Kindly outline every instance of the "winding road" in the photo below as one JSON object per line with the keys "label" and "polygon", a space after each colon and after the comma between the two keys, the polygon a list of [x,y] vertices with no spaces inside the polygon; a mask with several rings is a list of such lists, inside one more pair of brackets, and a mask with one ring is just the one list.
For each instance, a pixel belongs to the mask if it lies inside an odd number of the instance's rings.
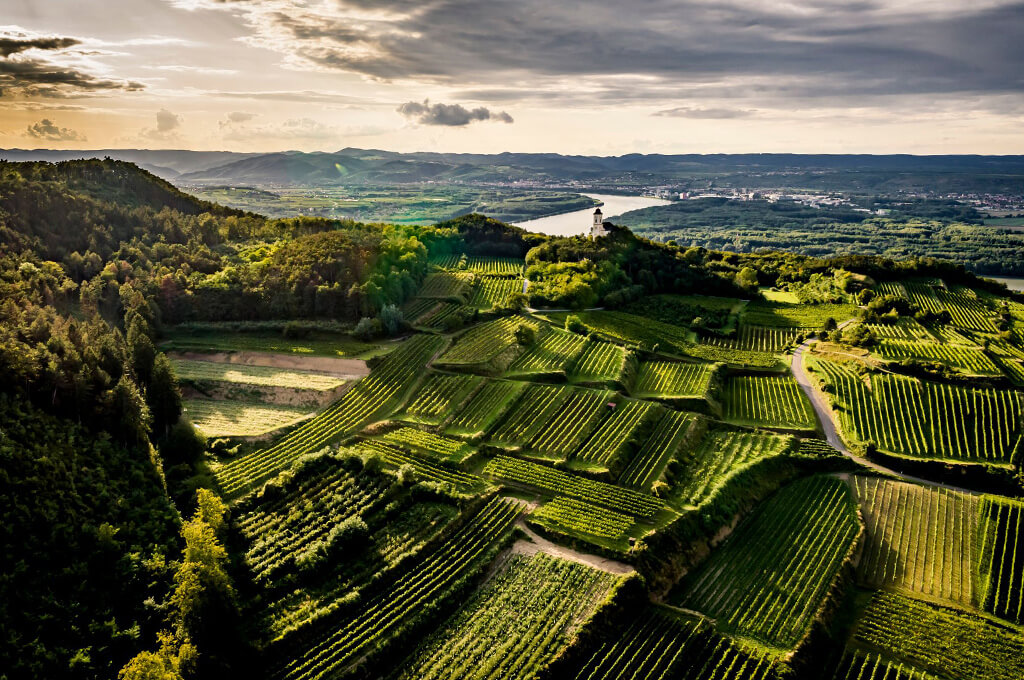
{"label": "winding road", "polygon": [[794,351],[791,362],[792,372],[799,385],[810,401],[816,413],[828,443],[845,456],[860,465],[880,473],[906,481],[974,495],[981,495],[979,491],[963,488],[905,474],[857,455],[849,450],[839,433],[834,413],[824,394],[819,390],[807,371],[804,360],[805,351],[818,339],[807,339]]}

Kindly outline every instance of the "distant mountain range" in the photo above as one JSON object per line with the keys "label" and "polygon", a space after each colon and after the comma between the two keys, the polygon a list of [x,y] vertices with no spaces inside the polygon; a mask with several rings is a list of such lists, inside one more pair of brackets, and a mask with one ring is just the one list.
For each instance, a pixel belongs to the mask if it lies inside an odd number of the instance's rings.
{"label": "distant mountain range", "polygon": [[301,152],[249,153],[172,150],[109,149],[79,151],[0,149],[0,160],[63,160],[107,157],[132,162],[176,184],[291,185],[394,184],[431,182],[488,183],[535,181],[554,183],[580,182],[599,184],[710,183],[751,187],[794,186],[865,189],[896,188],[911,190],[918,185],[928,185],[932,189],[968,190],[972,187],[995,190],[1024,189],[1024,156],[943,155],[939,156],[887,155],[706,154],[629,154],[621,156],[580,156],[543,153],[464,154],[423,152],[405,153],[368,149],[345,148],[336,152]]}

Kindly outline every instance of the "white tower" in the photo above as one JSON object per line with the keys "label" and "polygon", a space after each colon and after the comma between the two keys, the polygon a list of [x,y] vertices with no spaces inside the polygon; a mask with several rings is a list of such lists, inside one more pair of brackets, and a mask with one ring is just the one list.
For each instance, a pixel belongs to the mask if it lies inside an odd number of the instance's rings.
{"label": "white tower", "polygon": [[590,232],[590,236],[592,240],[606,235],[606,231],[603,224],[603,215],[601,210],[598,207],[593,214],[593,219]]}

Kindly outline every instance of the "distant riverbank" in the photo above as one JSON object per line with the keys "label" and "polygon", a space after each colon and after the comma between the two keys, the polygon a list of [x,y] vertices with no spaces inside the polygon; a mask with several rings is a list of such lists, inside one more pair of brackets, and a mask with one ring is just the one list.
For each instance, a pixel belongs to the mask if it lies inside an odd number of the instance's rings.
{"label": "distant riverbank", "polygon": [[[569,236],[588,233],[594,208],[585,209],[519,222],[517,226],[532,232],[555,236]],[[601,209],[605,219],[612,221],[614,217],[630,211],[670,203],[667,200],[645,196],[628,196],[584,193],[584,195],[602,202]]]}
{"label": "distant riverbank", "polygon": [[986,278],[1006,284],[1011,291],[1024,292],[1024,278],[1020,277],[1002,277],[986,276]]}

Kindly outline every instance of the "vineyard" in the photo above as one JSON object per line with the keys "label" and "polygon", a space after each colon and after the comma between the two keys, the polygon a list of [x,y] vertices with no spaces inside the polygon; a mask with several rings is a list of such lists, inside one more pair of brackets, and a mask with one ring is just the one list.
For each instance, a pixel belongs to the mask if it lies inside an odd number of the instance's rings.
{"label": "vineyard", "polygon": [[595,390],[574,390],[561,404],[555,417],[549,419],[544,426],[529,443],[529,449],[560,459],[564,459],[577,448],[609,413],[615,402],[608,401],[612,396],[612,392]]}
{"label": "vineyard", "polygon": [[975,347],[927,342],[896,340],[880,340],[873,350],[884,359],[896,361],[909,360],[940,362],[968,373],[978,375],[1000,375],[1002,372],[985,353],[981,347]]}
{"label": "vineyard", "polygon": [[585,566],[538,553],[531,556],[513,555],[496,576],[460,609],[458,613],[414,651],[398,677],[402,680],[433,680],[441,678],[491,679],[502,680],[534,678],[543,667],[566,647],[597,602],[604,598],[617,580],[616,576]]}
{"label": "vineyard", "polygon": [[609,539],[620,539],[624,537],[635,522],[632,516],[609,510],[571,497],[559,496],[545,504],[531,514],[530,519],[557,531]]}
{"label": "vineyard", "polygon": [[403,420],[432,425],[437,425],[444,421],[459,404],[480,385],[483,379],[474,376],[431,374],[423,383],[401,416]]}
{"label": "vineyard", "polygon": [[183,411],[195,427],[207,437],[236,437],[259,436],[293,425],[313,415],[310,408],[302,406],[292,406],[231,400],[187,399],[183,401]]}
{"label": "vineyard", "polygon": [[796,329],[775,327],[766,327],[747,325],[741,325],[735,338],[712,335],[702,337],[701,343],[708,345],[733,349],[773,354],[777,354],[794,343],[800,335],[800,331]]}
{"label": "vineyard", "polygon": [[817,420],[809,401],[792,376],[733,376],[727,379],[722,396],[723,413],[725,421],[737,424],[797,430],[814,430],[817,425]]}
{"label": "vineyard", "polygon": [[432,258],[430,263],[436,267],[443,269],[459,271],[466,271],[489,276],[517,277],[522,274],[524,264],[523,260],[512,258],[484,257],[478,257],[462,255],[445,255]]}
{"label": "vineyard", "polygon": [[866,531],[864,551],[858,571],[858,579],[866,585],[877,588],[889,588],[915,592],[969,606],[977,600],[973,591],[980,502],[976,496],[876,478],[854,477],[852,482],[860,507]]}
{"label": "vineyard", "polygon": [[960,288],[952,291],[946,287],[925,282],[904,282],[903,288],[911,301],[921,309],[940,314],[944,311],[949,313],[954,326],[988,332],[997,332],[992,311],[970,289]]}
{"label": "vineyard", "polygon": [[[576,314],[585,325],[601,335],[626,345],[650,349],[656,346],[663,352],[669,352],[683,354],[689,346],[693,344],[693,332],[678,326],[618,311],[589,311]],[[564,321],[564,314],[550,314],[552,319]]]}
{"label": "vineyard", "polygon": [[516,405],[505,420],[497,427],[489,439],[492,444],[508,446],[525,446],[552,420],[565,402],[575,391],[569,388],[538,385],[528,385]]}
{"label": "vineyard", "polygon": [[472,452],[472,448],[464,442],[426,431],[408,427],[403,427],[383,435],[384,441],[406,447],[416,451],[422,452],[439,459],[460,462]]}
{"label": "vineyard", "polygon": [[637,431],[642,429],[647,422],[664,412],[663,408],[650,402],[638,401],[626,401],[618,403],[612,413],[593,434],[574,454],[575,458],[608,467],[623,454],[625,449],[633,441]]}
{"label": "vineyard", "polygon": [[334,389],[345,383],[344,379],[332,375],[259,366],[232,364],[220,362],[174,359],[172,362],[176,375],[180,380],[196,382],[222,382],[260,386],[294,388],[322,391]]}
{"label": "vineyard", "polygon": [[664,503],[657,499],[617,486],[592,480],[540,464],[504,456],[497,456],[484,467],[484,474],[494,480],[538,489],[546,493],[571,497],[638,518],[650,518],[663,509]]}
{"label": "vineyard", "polygon": [[688,576],[677,598],[681,605],[715,618],[718,629],[754,638],[779,649],[791,648],[804,636],[860,530],[852,494],[846,484],[835,478],[818,476],[803,480],[786,487],[758,508],[702,566],[694,575]]}
{"label": "vineyard", "polygon": [[366,603],[352,616],[337,620],[329,620],[317,626],[318,630],[305,634],[292,645],[287,637],[275,646],[282,661],[271,675],[276,679],[310,680],[328,675],[340,675],[369,651],[386,649],[389,641],[416,625],[416,611],[428,604],[437,605],[459,595],[461,581],[483,568],[495,551],[505,540],[521,510],[520,503],[496,498],[448,540],[378,595]]}
{"label": "vineyard", "polygon": [[880,449],[902,455],[994,464],[1008,464],[1020,438],[1022,411],[1021,397],[1017,392],[988,388],[966,388],[924,381],[904,376],[885,374],[871,374],[869,387],[859,375],[842,365],[826,361],[816,361],[819,373],[832,392],[834,406],[846,435],[865,442],[875,442]]}
{"label": "vineyard", "polygon": [[654,484],[662,475],[668,463],[678,455],[685,441],[698,421],[694,415],[675,411],[671,411],[663,415],[656,427],[618,479],[618,484],[649,493]]}
{"label": "vineyard", "polygon": [[507,371],[507,375],[516,377],[539,376],[547,374],[564,374],[566,369],[586,348],[587,342],[584,337],[562,330],[552,328],[542,335],[538,341],[511,364]]}
{"label": "vineyard", "polygon": [[625,369],[626,355],[622,348],[612,343],[597,341],[588,342],[582,353],[578,355],[568,376],[570,381],[576,383],[590,383],[620,380]]}
{"label": "vineyard", "polygon": [[989,619],[894,594],[880,592],[875,594],[854,630],[853,641],[856,645],[880,651],[887,657],[899,659],[910,666],[939,676],[975,680],[1018,680],[1024,676],[1024,633],[1018,628],[998,624]]}
{"label": "vineyard", "polygon": [[590,656],[575,675],[575,680],[745,680],[773,680],[778,677],[774,661],[768,655],[743,649],[726,637],[715,633],[711,625],[701,619],[683,618],[666,608],[651,606],[617,639],[606,641]]}
{"label": "vineyard", "polygon": [[[337,461],[328,460],[306,468],[294,479],[288,482],[283,493],[247,512],[237,520],[238,529],[248,545],[245,555],[246,564],[257,579],[264,580],[285,569],[302,564],[343,546],[344,535],[334,530],[348,520],[359,517],[382,498],[391,481],[387,476],[368,473],[351,473]],[[311,512],[295,513],[294,507],[308,507]]]}
{"label": "vineyard", "polygon": [[708,392],[714,369],[714,365],[663,361],[642,361],[640,365],[633,394],[637,396],[672,398],[704,398]]}
{"label": "vineyard", "polygon": [[433,273],[428,274],[417,294],[418,298],[428,298],[448,300],[453,302],[466,303],[470,288],[470,279],[463,275],[448,273]]}
{"label": "vineyard", "polygon": [[213,471],[224,495],[237,496],[269,479],[288,467],[301,456],[318,450],[326,444],[345,435],[353,433],[376,416],[394,408],[408,389],[419,378],[428,360],[444,347],[445,339],[430,336],[417,336],[406,341],[386,358],[380,366],[360,381],[331,406],[281,439],[269,448],[258,450],[228,462]]}
{"label": "vineyard", "polygon": [[833,680],[938,680],[937,676],[931,675],[903,663],[885,660],[880,655],[867,652],[847,651],[843,656],[833,676]]}
{"label": "vineyard", "polygon": [[688,455],[681,479],[677,480],[676,494],[682,502],[688,505],[697,506],[707,501],[731,478],[745,469],[762,461],[786,453],[793,446],[792,437],[756,432],[721,431],[708,433],[699,446]]}
{"label": "vineyard", "polygon": [[478,279],[472,295],[468,304],[481,310],[489,310],[496,307],[507,305],[511,298],[515,295],[522,292],[522,280],[515,278],[509,278],[490,276],[483,276]]}
{"label": "vineyard", "polygon": [[406,466],[412,467],[418,477],[427,481],[447,485],[461,491],[479,491],[484,482],[479,478],[451,467],[440,464],[436,459],[425,458],[393,444],[369,439],[360,441],[356,446],[357,450],[379,456],[385,463],[395,468]]}
{"label": "vineyard", "polygon": [[438,364],[453,365],[472,365],[486,363],[516,345],[515,330],[521,324],[531,325],[519,317],[512,316],[501,318],[474,326],[456,340],[455,345],[438,359]]}
{"label": "vineyard", "polygon": [[1021,502],[993,497],[985,497],[980,506],[980,570],[983,593],[979,594],[980,605],[983,610],[1018,624],[1024,624],[1024,518],[1024,506]]}
{"label": "vineyard", "polygon": [[506,381],[492,381],[486,383],[449,422],[445,431],[450,434],[474,436],[488,431],[516,401],[526,387],[525,383]]}

